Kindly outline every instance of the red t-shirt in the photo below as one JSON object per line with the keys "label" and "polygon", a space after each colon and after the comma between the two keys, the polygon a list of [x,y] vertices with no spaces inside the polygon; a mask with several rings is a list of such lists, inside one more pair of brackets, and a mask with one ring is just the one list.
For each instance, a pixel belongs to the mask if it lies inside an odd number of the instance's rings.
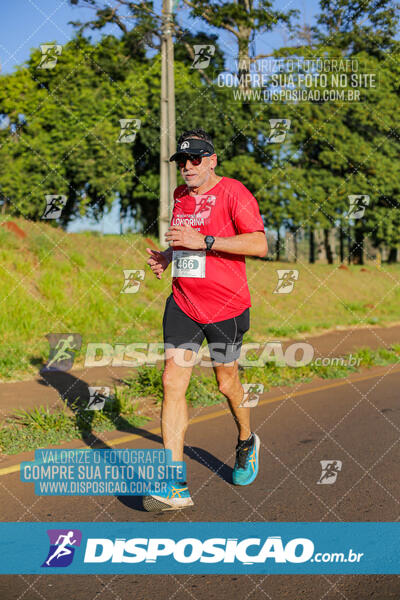
{"label": "red t-shirt", "polygon": [[[179,307],[191,318],[200,323],[213,323],[235,317],[251,306],[251,302],[246,273],[245,256],[212,250],[206,252],[206,269],[204,278],[188,277],[174,277],[172,284],[173,296]],[[256,199],[242,183],[234,179],[223,177],[215,186],[204,194],[197,196],[190,196],[186,184],[178,186],[174,193],[174,204],[171,225],[188,225],[205,235],[212,235],[216,237],[226,237],[258,231],[264,232],[264,226]],[[175,250],[184,250],[184,247],[174,247]]]}

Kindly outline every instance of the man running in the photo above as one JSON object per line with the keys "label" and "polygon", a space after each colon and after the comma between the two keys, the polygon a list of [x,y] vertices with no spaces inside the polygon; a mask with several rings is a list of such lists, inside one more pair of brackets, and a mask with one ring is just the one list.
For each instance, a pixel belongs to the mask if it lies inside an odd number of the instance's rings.
{"label": "man running", "polygon": [[[173,461],[183,461],[184,436],[188,425],[188,412],[185,395],[193,368],[188,359],[197,353],[206,337],[219,389],[227,398],[238,432],[233,480],[234,485],[249,485],[257,477],[260,440],[250,427],[250,408],[240,407],[245,395],[238,373],[238,362],[244,333],[249,329],[249,309],[251,302],[246,275],[245,256],[264,257],[268,251],[263,221],[256,200],[247,188],[237,180],[216,175],[217,158],[211,137],[202,129],[183,132],[178,141],[178,150],[169,160],[176,161],[185,184],[177,187],[174,193],[174,204],[171,225],[165,237],[170,246],[164,253],[146,248],[150,256],[148,264],[159,279],[172,261],[172,293],[166,301],[163,325],[166,362],[163,377],[163,398],[161,424],[164,447],[171,450]],[[146,510],[153,511],[181,509],[193,505],[186,482],[172,482],[167,485],[167,493],[143,497],[143,505]]]}

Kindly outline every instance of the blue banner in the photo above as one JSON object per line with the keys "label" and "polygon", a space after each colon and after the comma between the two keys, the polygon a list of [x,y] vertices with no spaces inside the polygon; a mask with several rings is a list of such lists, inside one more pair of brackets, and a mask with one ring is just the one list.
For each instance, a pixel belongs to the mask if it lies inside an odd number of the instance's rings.
{"label": "blue banner", "polygon": [[113,522],[97,523],[0,523],[0,574],[9,574],[212,574],[400,574],[400,522],[370,523],[351,522],[329,523],[254,522],[250,523],[224,522],[117,523]]}

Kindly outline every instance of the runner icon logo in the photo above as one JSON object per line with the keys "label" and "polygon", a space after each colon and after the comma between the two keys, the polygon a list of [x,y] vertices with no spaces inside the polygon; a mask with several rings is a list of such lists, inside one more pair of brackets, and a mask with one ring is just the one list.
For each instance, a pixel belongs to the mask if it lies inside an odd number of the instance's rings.
{"label": "runner icon logo", "polygon": [[47,557],[41,566],[45,568],[50,567],[67,567],[72,563],[74,556],[75,548],[80,546],[82,538],[82,534],[80,530],[56,529],[47,530],[50,542],[50,546]]}
{"label": "runner icon logo", "polygon": [[42,56],[38,68],[43,69],[53,69],[57,63],[58,57],[62,52],[62,46],[54,44],[44,44],[40,46]]}
{"label": "runner icon logo", "polygon": [[194,197],[195,201],[195,206],[194,213],[196,217],[200,217],[204,219],[208,219],[211,213],[212,209],[216,203],[216,197],[212,195],[198,195]]}
{"label": "runner icon logo", "polygon": [[139,270],[123,269],[124,277],[124,282],[123,287],[120,293],[138,293],[140,286],[142,280],[143,282],[145,275],[145,270]]}
{"label": "runner icon logo", "polygon": [[89,386],[88,388],[90,396],[89,400],[85,409],[86,410],[99,411],[103,409],[106,401],[109,399],[110,393],[110,388],[105,386],[97,386],[91,387]]}
{"label": "runner icon logo", "polygon": [[117,143],[131,143],[135,140],[137,132],[140,128],[141,124],[141,119],[130,118],[126,119],[119,119],[120,125],[120,133],[118,138]]}
{"label": "runner icon logo", "polygon": [[213,195],[198,195],[194,196],[188,197],[185,200],[185,205],[182,209],[182,213],[175,214],[172,225],[189,225],[192,227],[198,227],[206,224],[211,215],[212,210],[216,203],[216,197]]}
{"label": "runner icon logo", "polygon": [[320,478],[317,482],[317,484],[332,484],[336,482],[337,476],[340,471],[341,471],[342,467],[342,461],[336,460],[322,460],[320,461],[322,472]]}
{"label": "runner icon logo", "polygon": [[204,69],[208,67],[211,59],[214,55],[215,51],[215,45],[194,45],[193,48],[195,55],[191,68]]}
{"label": "runner icon logo", "polygon": [[347,217],[354,219],[361,219],[364,215],[366,207],[369,205],[370,199],[369,195],[348,195],[349,203],[349,211]]}
{"label": "runner icon logo", "polygon": [[282,270],[278,269],[277,272],[278,278],[278,282],[276,287],[273,293],[285,294],[289,293],[293,290],[295,282],[298,280],[299,274],[299,270]]}
{"label": "runner icon logo", "polygon": [[49,359],[43,370],[50,370],[67,371],[71,369],[74,363],[75,353],[79,351],[82,343],[82,339],[80,334],[62,333],[54,333],[46,335],[50,345]]}
{"label": "runner icon logo", "polygon": [[61,215],[64,207],[67,201],[67,197],[64,195],[45,195],[46,203],[46,207],[42,216],[41,219],[45,219],[47,220],[54,219],[58,219]]}
{"label": "runner icon logo", "polygon": [[264,390],[264,385],[259,383],[245,383],[243,385],[244,393],[244,397],[242,402],[239,406],[239,408],[243,407],[244,408],[251,408],[257,406],[259,400],[260,394],[262,394]]}
{"label": "runner icon logo", "polygon": [[271,127],[270,134],[268,139],[268,143],[281,143],[285,140],[287,133],[290,129],[291,121],[290,119],[269,119],[270,127]]}

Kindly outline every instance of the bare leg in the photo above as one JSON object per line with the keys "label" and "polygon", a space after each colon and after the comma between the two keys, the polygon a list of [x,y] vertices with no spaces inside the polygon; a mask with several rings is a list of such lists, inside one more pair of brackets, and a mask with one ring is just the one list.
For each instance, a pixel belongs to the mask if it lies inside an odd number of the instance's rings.
{"label": "bare leg", "polygon": [[190,379],[196,355],[193,351],[176,348],[170,348],[166,350],[166,361],[163,376],[163,385],[164,395],[161,414],[161,425],[164,448],[172,450],[172,459],[175,461],[183,461],[184,436],[188,425],[188,409],[185,395]]}
{"label": "bare leg", "polygon": [[250,422],[250,408],[238,408],[242,402],[244,397],[244,390],[239,378],[238,367],[238,360],[230,363],[213,363],[213,366],[219,389],[227,398],[229,406],[238,429],[240,440],[248,439],[251,433]]}

